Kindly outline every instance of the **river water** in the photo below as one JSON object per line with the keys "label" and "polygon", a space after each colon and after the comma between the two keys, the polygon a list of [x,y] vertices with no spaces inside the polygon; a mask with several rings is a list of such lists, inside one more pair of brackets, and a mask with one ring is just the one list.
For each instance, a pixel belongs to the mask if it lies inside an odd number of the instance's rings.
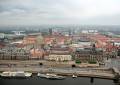
{"label": "river water", "polygon": [[120,84],[115,84],[113,81],[113,80],[100,79],[94,78],[94,80],[95,81],[91,82],[90,78],[81,77],[77,78],[67,77],[66,79],[62,80],[52,80],[36,77],[30,77],[32,78],[24,79],[2,79],[1,77],[0,81],[0,85],[118,85]]}

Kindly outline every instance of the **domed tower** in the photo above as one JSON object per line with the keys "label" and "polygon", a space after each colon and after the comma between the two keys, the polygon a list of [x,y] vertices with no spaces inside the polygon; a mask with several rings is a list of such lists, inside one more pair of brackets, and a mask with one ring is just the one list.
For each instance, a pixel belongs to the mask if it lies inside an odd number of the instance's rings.
{"label": "domed tower", "polygon": [[37,46],[37,48],[43,48],[44,46],[44,39],[42,35],[38,35],[40,36],[37,36],[36,40]]}

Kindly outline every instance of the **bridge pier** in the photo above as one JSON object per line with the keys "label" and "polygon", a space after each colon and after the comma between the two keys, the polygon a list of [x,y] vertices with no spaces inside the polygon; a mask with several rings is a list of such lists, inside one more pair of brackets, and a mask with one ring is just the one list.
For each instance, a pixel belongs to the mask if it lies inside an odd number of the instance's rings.
{"label": "bridge pier", "polygon": [[115,83],[119,83],[119,79],[114,79],[113,82]]}
{"label": "bridge pier", "polygon": [[90,82],[93,83],[94,83],[94,77],[90,77]]}
{"label": "bridge pier", "polygon": [[118,84],[116,83],[120,83],[120,73],[118,69],[114,67],[112,69],[114,73],[115,76],[113,80],[114,82],[114,83]]}
{"label": "bridge pier", "polygon": [[120,78],[119,74],[116,73],[115,76],[114,80],[113,78],[114,83],[120,83],[119,77]]}

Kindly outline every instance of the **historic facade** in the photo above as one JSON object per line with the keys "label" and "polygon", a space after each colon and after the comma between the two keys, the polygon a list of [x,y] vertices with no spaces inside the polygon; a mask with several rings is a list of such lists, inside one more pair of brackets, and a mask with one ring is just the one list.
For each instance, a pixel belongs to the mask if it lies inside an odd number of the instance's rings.
{"label": "historic facade", "polygon": [[102,51],[98,51],[86,50],[78,50],[80,51],[76,51],[74,54],[75,58],[75,60],[79,60],[83,62],[93,61],[102,62],[103,60],[103,52]]}
{"label": "historic facade", "polygon": [[68,48],[66,48],[54,47],[55,48],[51,48],[51,50],[48,56],[46,56],[47,61],[48,60],[55,61],[68,61],[72,60],[72,56],[71,56]]}
{"label": "historic facade", "polygon": [[29,52],[22,48],[18,48],[14,46],[6,46],[8,47],[1,48],[0,51],[0,59],[5,60],[25,60],[29,59]]}

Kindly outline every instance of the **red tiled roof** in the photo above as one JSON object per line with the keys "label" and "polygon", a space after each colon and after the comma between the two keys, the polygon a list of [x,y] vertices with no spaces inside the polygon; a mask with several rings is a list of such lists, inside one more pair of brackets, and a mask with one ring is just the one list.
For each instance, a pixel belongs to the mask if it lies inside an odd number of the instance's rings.
{"label": "red tiled roof", "polygon": [[4,43],[0,43],[0,48],[6,47],[5,46],[5,44]]}

